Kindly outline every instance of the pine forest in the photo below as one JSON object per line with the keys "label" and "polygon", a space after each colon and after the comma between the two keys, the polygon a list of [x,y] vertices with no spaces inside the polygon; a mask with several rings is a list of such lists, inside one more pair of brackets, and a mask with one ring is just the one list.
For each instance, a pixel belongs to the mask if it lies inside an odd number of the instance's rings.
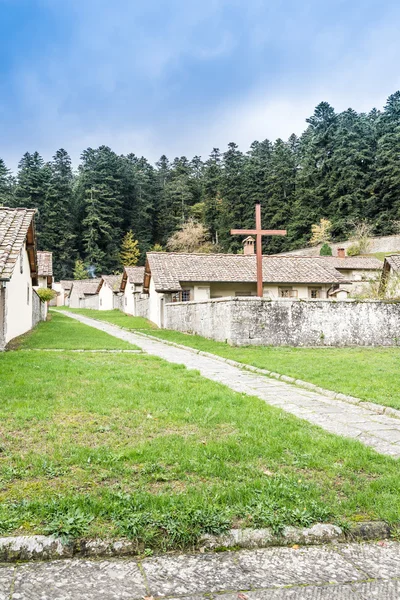
{"label": "pine forest", "polygon": [[208,157],[181,157],[169,160],[164,154],[154,166],[145,158],[134,154],[118,155],[107,146],[83,150],[77,171],[73,170],[67,150],[59,149],[50,162],[45,162],[38,152],[27,153],[21,158],[16,175],[11,173],[4,161],[0,159],[0,206],[37,208],[38,249],[52,251],[56,279],[72,277],[77,259],[97,274],[117,272],[121,269],[121,245],[132,245],[142,265],[145,253],[151,249],[168,249],[168,242],[188,221],[195,232],[200,224],[207,242],[207,251],[236,252],[241,250],[241,240],[228,234],[231,228],[254,227],[254,204],[261,201],[263,210],[263,227],[273,229],[284,228],[288,230],[288,237],[270,238],[265,244],[265,253],[275,253],[302,247],[309,243],[312,225],[323,219],[330,219],[333,239],[344,240],[358,222],[370,223],[374,235],[387,235],[398,232],[400,223],[400,91],[388,98],[383,111],[374,109],[368,114],[349,109],[339,114],[326,102],[319,103],[301,136],[291,135],[288,140],[255,141],[245,153],[232,141],[224,151],[214,147]]}

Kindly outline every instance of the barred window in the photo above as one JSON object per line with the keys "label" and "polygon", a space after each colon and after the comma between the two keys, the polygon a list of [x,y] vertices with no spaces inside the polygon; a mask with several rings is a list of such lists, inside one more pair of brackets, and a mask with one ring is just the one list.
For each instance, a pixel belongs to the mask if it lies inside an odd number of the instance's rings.
{"label": "barred window", "polygon": [[279,288],[279,297],[284,298],[297,298],[298,294],[298,291],[291,288]]}

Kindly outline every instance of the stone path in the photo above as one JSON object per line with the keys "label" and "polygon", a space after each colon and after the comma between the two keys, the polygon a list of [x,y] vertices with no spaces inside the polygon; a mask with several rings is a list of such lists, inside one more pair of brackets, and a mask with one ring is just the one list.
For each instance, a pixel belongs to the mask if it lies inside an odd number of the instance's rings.
{"label": "stone path", "polygon": [[281,381],[252,373],[212,358],[202,356],[190,351],[168,345],[163,342],[137,335],[113,325],[63,310],[63,314],[135,345],[148,353],[162,358],[170,362],[182,364],[191,369],[197,369],[204,377],[223,384],[235,391],[258,397],[271,405],[282,409],[321,427],[328,432],[356,439],[383,454],[400,458],[400,419],[376,413],[359,405],[353,405],[312,392]]}
{"label": "stone path", "polygon": [[171,599],[202,600],[217,598],[221,600],[369,600],[376,599],[383,600],[400,598],[400,544],[395,542],[383,542],[372,544],[357,544],[339,545],[335,547],[279,548],[211,554],[167,555],[141,560],[124,559],[112,560],[61,560],[49,562],[0,566],[0,600],[137,600],[166,597]]}

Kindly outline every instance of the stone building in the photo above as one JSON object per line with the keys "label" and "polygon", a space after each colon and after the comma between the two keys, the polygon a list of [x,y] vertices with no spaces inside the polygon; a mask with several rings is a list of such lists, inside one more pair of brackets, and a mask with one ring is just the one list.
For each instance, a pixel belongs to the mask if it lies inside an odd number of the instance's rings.
{"label": "stone building", "polygon": [[35,213],[34,209],[0,207],[0,349],[4,349],[5,345],[12,339],[30,330],[37,322],[46,316],[44,303],[41,303],[33,287],[38,284],[38,274],[36,244]]}
{"label": "stone building", "polygon": [[400,254],[387,256],[384,261],[383,271],[380,289],[382,295],[388,298],[400,298]]}

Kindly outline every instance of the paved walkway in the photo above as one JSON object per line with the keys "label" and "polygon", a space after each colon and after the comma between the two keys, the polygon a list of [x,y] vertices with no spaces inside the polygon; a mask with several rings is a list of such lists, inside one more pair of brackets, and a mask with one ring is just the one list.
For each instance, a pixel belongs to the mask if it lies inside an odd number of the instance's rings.
{"label": "paved walkway", "polygon": [[284,382],[256,374],[211,358],[202,356],[190,351],[170,346],[160,341],[137,335],[113,325],[63,310],[63,314],[135,345],[152,355],[160,357],[170,362],[182,364],[191,369],[196,369],[206,378],[221,383],[238,392],[256,396],[273,406],[277,407],[319,426],[329,432],[358,440],[366,445],[370,446],[380,453],[400,458],[400,419],[378,414],[358,405],[353,405],[312,392]]}
{"label": "paved walkway", "polygon": [[129,559],[91,561],[82,559],[0,566],[0,600],[139,600],[164,597],[176,599],[196,600],[218,598],[222,600],[369,600],[376,599],[383,600],[400,598],[400,544],[392,541],[372,544],[351,544],[332,547],[313,547],[297,549],[281,548],[210,554],[168,555],[150,558],[141,561]]}

